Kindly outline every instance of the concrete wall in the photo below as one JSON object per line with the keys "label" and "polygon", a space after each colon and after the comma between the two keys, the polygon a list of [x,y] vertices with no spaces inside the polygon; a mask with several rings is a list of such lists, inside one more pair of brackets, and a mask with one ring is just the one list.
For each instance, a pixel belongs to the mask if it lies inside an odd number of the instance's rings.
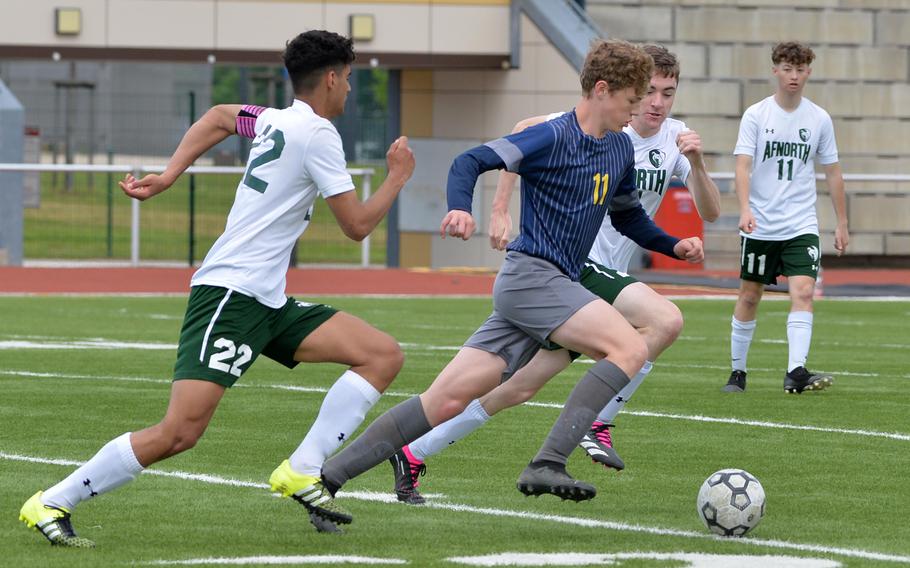
{"label": "concrete wall", "polygon": [[[250,1],[228,0],[68,0],[62,3],[55,0],[31,0],[17,3],[15,17],[0,18],[0,46],[45,46],[53,48],[117,48],[139,50],[199,50],[203,52],[242,50],[280,51],[285,40],[307,29],[327,29],[348,35],[350,14],[373,14],[375,23],[374,40],[355,44],[359,52],[427,54],[509,54],[509,0],[463,0],[444,2],[436,0],[378,0],[361,2],[318,0],[262,0]],[[54,12],[57,7],[80,8],[82,16],[82,33],[71,37],[55,35]]]}
{"label": "concrete wall", "polygon": [[[826,109],[833,116],[843,172],[854,174],[907,174],[910,167],[910,0],[625,0],[621,5],[607,0],[587,0],[588,11],[606,33],[635,41],[663,43],[681,57],[682,77],[674,114],[702,135],[710,171],[733,171],[732,151],[744,109],[774,92],[770,57],[771,47],[778,41],[794,39],[810,43],[817,56],[805,95]],[[849,254],[910,254],[910,215],[905,209],[910,199],[910,182],[847,182],[848,204],[852,241]],[[736,267],[738,206],[735,195],[724,195],[722,219],[707,228],[708,268]],[[820,182],[818,207],[824,253],[833,254],[834,213],[824,182]],[[732,183],[724,182],[721,189],[732,190]]]}

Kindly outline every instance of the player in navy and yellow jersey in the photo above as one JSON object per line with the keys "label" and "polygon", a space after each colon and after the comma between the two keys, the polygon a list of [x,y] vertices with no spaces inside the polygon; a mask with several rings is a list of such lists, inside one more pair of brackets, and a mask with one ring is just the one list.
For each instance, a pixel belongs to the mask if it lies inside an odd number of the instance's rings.
{"label": "player in navy and yellow jersey", "polygon": [[[603,408],[579,445],[594,462],[618,470],[625,469],[625,463],[614,448],[611,432],[615,418],[650,373],[653,361],[676,340],[683,326],[683,316],[677,306],[627,273],[630,261],[638,246],[614,229],[609,215],[605,218],[586,261],[579,282],[609,303],[639,332],[648,346],[649,358],[627,386]],[[654,60],[655,68],[639,112],[623,130],[630,138],[635,151],[636,183],[642,206],[650,217],[657,212],[673,178],[683,181],[691,193],[700,216],[711,222],[720,214],[719,191],[708,175],[702,153],[700,136],[680,121],[669,117],[675,99],[680,69],[678,58],[663,46],[651,44],[642,47]],[[413,505],[426,502],[417,489],[419,476],[426,474],[425,460],[447,448],[483,425],[496,413],[529,400],[553,376],[567,367],[576,353],[570,354],[564,350],[541,349],[533,359],[506,382],[481,398],[471,402],[463,413],[445,422],[417,440],[405,446],[390,459],[395,476],[395,491],[399,500]],[[512,224],[508,205],[517,175],[502,171],[493,201],[489,229],[491,247],[502,251],[508,245]],[[515,125],[514,133],[560,116],[563,112],[526,118]]]}
{"label": "player in navy and yellow jersey", "polygon": [[[358,426],[403,365],[403,354],[394,339],[359,319],[328,306],[285,297],[286,274],[292,248],[306,228],[317,196],[322,196],[346,235],[358,241],[368,235],[384,216],[414,169],[414,158],[404,138],[394,141],[387,155],[388,177],[370,199],[361,203],[346,167],[341,140],[330,119],[342,114],[350,86],[348,81],[354,56],[352,40],[331,32],[313,29],[289,41],[283,57],[295,90],[294,104],[282,110],[247,105],[219,105],[209,110],[184,136],[164,172],[137,180],[129,176],[120,184],[127,195],[144,201],[168,189],[199,156],[233,133],[254,138],[246,173],[240,181],[225,229],[195,274],[180,337],[169,406],[161,421],[150,427],[122,434],[102,447],[92,458],[56,485],[31,497],[20,510],[20,519],[43,534],[54,546],[93,547],[92,541],[75,535],[69,516],[79,503],[133,481],[146,467],[192,448],[205,431],[224,394],[262,354],[292,369],[300,362],[336,362],[348,367],[327,393],[314,424],[296,450],[275,469],[269,481],[274,491],[301,502],[319,498],[318,475],[323,462]],[[324,514],[342,522],[346,513],[323,508]]]}
{"label": "player in navy and yellow jersey", "polygon": [[587,55],[581,77],[582,97],[575,109],[560,118],[474,148],[457,157],[450,170],[447,190],[449,210],[441,225],[441,233],[468,240],[476,227],[471,212],[472,191],[479,174],[501,168],[521,174],[523,180],[521,234],[511,246],[493,287],[494,311],[424,393],[396,406],[375,420],[350,446],[325,462],[322,483],[333,494],[347,481],[391,457],[400,448],[462,411],[470,401],[498,386],[550,341],[588,355],[597,361],[575,387],[543,447],[519,478],[519,489],[526,494],[550,493],[576,500],[590,499],[597,493],[594,487],[572,478],[565,470],[566,458],[590,426],[599,410],[624,386],[647,358],[647,346],[634,329],[609,305],[578,283],[579,274],[608,208],[615,212],[615,226],[644,246],[678,258],[702,259],[703,253],[699,239],[676,240],[657,228],[640,207],[634,178],[632,142],[620,130],[628,123],[646,90],[654,62],[641,48],[622,41],[597,41]]}

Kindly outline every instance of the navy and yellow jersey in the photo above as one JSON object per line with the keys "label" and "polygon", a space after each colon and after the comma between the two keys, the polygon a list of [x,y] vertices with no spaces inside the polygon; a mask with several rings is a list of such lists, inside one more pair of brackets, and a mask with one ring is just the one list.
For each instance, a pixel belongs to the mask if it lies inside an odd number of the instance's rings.
{"label": "navy and yellow jersey", "polygon": [[555,265],[573,280],[577,279],[609,207],[614,227],[642,246],[674,257],[672,250],[677,241],[658,228],[640,206],[635,180],[633,147],[628,135],[618,132],[609,132],[599,139],[586,134],[580,128],[574,110],[557,118],[471,149],[457,157],[450,168],[447,188],[448,208],[471,212],[473,189],[479,174],[494,169],[506,169],[522,176],[520,234],[507,248],[544,259]]}

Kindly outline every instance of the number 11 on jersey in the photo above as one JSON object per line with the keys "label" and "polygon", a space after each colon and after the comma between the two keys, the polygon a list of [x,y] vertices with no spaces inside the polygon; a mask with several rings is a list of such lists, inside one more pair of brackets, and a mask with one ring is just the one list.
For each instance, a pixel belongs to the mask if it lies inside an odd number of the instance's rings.
{"label": "number 11 on jersey", "polygon": [[593,196],[593,201],[594,205],[603,205],[608,193],[609,181],[609,173],[600,174],[602,173],[598,173],[593,176],[594,183]]}

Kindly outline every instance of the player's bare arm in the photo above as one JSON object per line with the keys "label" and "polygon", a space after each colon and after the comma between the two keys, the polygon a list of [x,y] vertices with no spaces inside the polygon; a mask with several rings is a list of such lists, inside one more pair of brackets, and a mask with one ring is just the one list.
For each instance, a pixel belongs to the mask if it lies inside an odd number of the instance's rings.
{"label": "player's bare arm", "polygon": [[845,252],[849,242],[849,235],[844,180],[839,162],[824,165],[823,169],[825,173],[826,181],[836,214],[837,224],[835,231],[835,242],[834,246],[838,256],[842,255]]}
{"label": "player's bare arm", "polygon": [[371,233],[386,214],[406,182],[412,175],[415,165],[415,159],[413,153],[409,147],[407,137],[401,136],[390,145],[386,155],[388,175],[377,191],[365,202],[360,201],[355,192],[349,191],[327,198],[326,201],[345,235],[358,242]]}
{"label": "player's bare arm", "polygon": [[740,154],[736,155],[735,172],[735,190],[739,203],[740,212],[739,229],[746,233],[752,233],[756,226],[755,217],[751,210],[749,202],[750,192],[750,176],[753,158],[749,155]]}
{"label": "player's bare arm", "polygon": [[202,155],[220,142],[236,132],[236,119],[242,108],[240,104],[226,104],[213,107],[191,126],[182,139],[162,174],[150,174],[138,180],[130,173],[118,184],[127,196],[143,201],[152,197],[168,189],[185,170]]}
{"label": "player's bare arm", "polygon": [[689,160],[691,171],[686,181],[689,190],[693,197],[698,212],[701,218],[709,222],[715,221],[720,216],[720,201],[719,190],[707,172],[704,159],[701,139],[697,132],[689,129],[678,134],[676,141],[680,152]]}
{"label": "player's bare arm", "polygon": [[[497,189],[493,199],[489,230],[490,244],[494,250],[504,250],[508,243],[512,229],[512,220],[509,211],[509,205],[518,175],[507,171],[501,171],[497,184]],[[547,115],[540,115],[520,120],[513,129],[512,133],[518,133],[529,127],[539,124],[546,121]]]}

